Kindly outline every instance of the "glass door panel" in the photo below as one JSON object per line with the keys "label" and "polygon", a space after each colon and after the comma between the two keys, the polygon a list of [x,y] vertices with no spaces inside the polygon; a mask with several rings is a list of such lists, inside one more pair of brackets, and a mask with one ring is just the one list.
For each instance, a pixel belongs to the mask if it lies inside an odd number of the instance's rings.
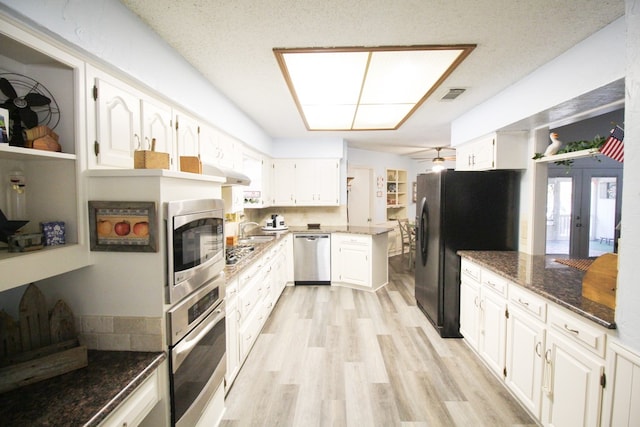
{"label": "glass door panel", "polygon": [[546,225],[546,254],[558,254],[569,255],[571,239],[573,203],[573,177],[548,177],[547,196]]}
{"label": "glass door panel", "polygon": [[590,194],[590,216],[589,239],[589,257],[596,257],[605,253],[610,253],[614,251],[614,244],[616,220],[617,182],[617,177],[613,176],[604,176],[602,177],[591,177]]}

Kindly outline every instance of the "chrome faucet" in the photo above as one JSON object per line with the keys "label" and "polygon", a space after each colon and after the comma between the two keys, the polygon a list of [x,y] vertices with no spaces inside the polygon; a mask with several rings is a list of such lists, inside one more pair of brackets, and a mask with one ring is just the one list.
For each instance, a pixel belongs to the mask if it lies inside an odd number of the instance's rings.
{"label": "chrome faucet", "polygon": [[245,222],[240,224],[240,234],[239,238],[241,239],[245,238],[245,230],[246,226],[251,225],[259,226],[259,224],[255,222]]}

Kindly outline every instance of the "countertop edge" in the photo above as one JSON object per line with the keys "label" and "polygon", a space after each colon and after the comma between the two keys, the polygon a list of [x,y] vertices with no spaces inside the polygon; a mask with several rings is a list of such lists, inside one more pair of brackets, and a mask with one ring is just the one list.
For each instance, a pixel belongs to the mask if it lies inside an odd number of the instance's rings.
{"label": "countertop edge", "polygon": [[144,369],[135,377],[115,396],[101,409],[88,421],[83,425],[86,427],[97,426],[112,413],[115,409],[131,395],[139,385],[147,379],[160,365],[167,357],[166,353],[164,352],[158,354],[156,358],[151,361],[148,366]]}

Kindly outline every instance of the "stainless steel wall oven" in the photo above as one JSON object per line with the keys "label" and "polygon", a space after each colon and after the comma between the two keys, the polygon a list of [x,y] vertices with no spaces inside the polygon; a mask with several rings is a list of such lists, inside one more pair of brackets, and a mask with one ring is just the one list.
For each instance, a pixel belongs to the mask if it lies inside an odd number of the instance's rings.
{"label": "stainless steel wall oven", "polygon": [[226,334],[225,329],[224,274],[220,273],[169,310],[167,314],[167,331],[169,338],[169,355],[171,410],[172,426],[193,426],[199,420],[211,397],[223,383],[226,370]]}
{"label": "stainless steel wall oven", "polygon": [[224,201],[217,199],[200,199],[196,200],[183,200],[167,202],[165,212],[165,217],[167,228],[167,265],[168,271],[166,299],[168,304],[173,304],[200,287],[205,281],[221,272],[225,265],[224,242]]}

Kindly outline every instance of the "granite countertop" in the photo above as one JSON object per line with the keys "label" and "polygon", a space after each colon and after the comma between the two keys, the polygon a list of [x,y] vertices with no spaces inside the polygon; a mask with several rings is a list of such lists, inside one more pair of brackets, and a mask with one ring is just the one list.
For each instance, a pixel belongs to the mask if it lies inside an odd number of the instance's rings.
{"label": "granite countertop", "polygon": [[167,356],[164,352],[154,352],[100,351],[88,350],[88,366],[53,378],[0,394],[0,425],[8,426],[97,426],[149,376]]}
{"label": "granite countertop", "polygon": [[615,311],[611,308],[582,297],[582,280],[585,272],[556,262],[551,258],[543,255],[535,256],[513,251],[478,251],[460,250],[458,254],[502,276],[519,285],[608,329],[615,329]]}

